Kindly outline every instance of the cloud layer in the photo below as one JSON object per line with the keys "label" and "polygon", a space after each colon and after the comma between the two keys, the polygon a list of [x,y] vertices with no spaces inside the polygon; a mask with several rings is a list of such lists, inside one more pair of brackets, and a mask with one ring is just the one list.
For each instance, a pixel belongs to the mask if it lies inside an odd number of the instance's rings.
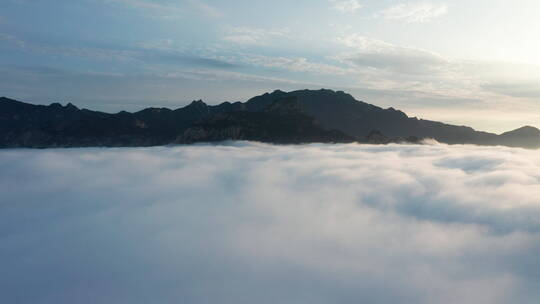
{"label": "cloud layer", "polygon": [[539,298],[540,270],[536,261],[540,246],[540,158],[536,152],[509,148],[435,145],[429,146],[390,145],[386,146],[338,145],[275,146],[243,142],[212,146],[166,147],[135,149],[0,150],[0,186],[3,198],[0,207],[0,270],[1,302],[10,303],[392,303],[530,303]]}

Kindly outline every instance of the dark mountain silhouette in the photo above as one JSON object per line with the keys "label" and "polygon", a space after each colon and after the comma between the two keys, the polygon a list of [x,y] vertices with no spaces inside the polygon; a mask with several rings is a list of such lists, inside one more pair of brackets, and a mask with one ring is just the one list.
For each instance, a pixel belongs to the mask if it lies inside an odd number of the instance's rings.
{"label": "dark mountain silhouette", "polygon": [[372,131],[376,130],[388,137],[388,141],[397,141],[401,138],[408,138],[414,142],[414,137],[421,138],[433,138],[440,142],[452,144],[505,145],[515,147],[540,148],[540,129],[528,126],[499,135],[475,130],[469,127],[452,125],[439,122],[409,117],[401,111],[391,108],[385,109],[357,100],[350,95],[341,91],[323,90],[302,90],[290,92],[285,92],[278,90],[255,97],[245,103],[248,110],[256,111],[270,103],[275,99],[291,96],[297,96],[300,104],[308,115],[313,116],[324,128],[337,129],[357,138],[361,139]]}
{"label": "dark mountain silhouette", "polygon": [[350,95],[343,92],[322,89],[285,92],[279,90],[252,98],[246,102],[224,103],[212,107],[199,100],[179,109],[149,108],[133,113],[123,111],[113,114],[80,109],[71,104],[65,106],[55,103],[47,106],[29,104],[6,98],[0,98],[0,147],[40,147],[127,146],[147,146],[206,141],[235,140],[252,140],[277,143],[337,142],[358,141],[376,143],[398,142],[402,141],[417,142],[421,138],[433,138],[441,142],[452,144],[502,145],[518,147],[540,148],[540,130],[533,127],[525,127],[499,135],[475,130],[469,127],[450,125],[439,122],[407,117],[405,113],[392,108],[384,109],[355,99]]}
{"label": "dark mountain silhouette", "polygon": [[305,114],[300,107],[296,97],[288,97],[281,99],[277,99],[271,104],[258,111],[235,111],[219,113],[201,121],[195,123],[176,139],[175,143],[190,143],[202,141],[207,142],[229,140],[253,140],[265,142],[286,144],[287,143],[332,142],[351,142],[355,139],[338,130],[325,130],[316,123],[314,118]]}
{"label": "dark mountain silhouette", "polygon": [[164,145],[172,143],[190,143],[202,141],[239,140],[253,140],[276,143],[351,142],[356,140],[340,131],[328,131],[318,125],[312,117],[302,113],[295,97],[281,99],[259,111],[247,111],[243,103],[225,103],[215,106],[209,106],[201,101],[195,101],[185,107],[175,110],[163,108],[150,108],[134,113],[122,112],[111,114],[81,109],[69,104],[65,106],[55,103],[48,106],[40,105],[33,105],[6,98],[0,98],[0,147],[30,147],[37,148],[56,147],[121,146],[143,146]]}
{"label": "dark mountain silhouette", "polygon": [[539,139],[540,137],[540,130],[534,127],[529,126],[525,126],[515,130],[504,133],[498,136],[497,140],[499,144],[508,146],[517,147],[537,148],[540,147]]}
{"label": "dark mountain silhouette", "polygon": [[405,137],[412,136],[433,138],[446,143],[464,143],[489,144],[498,137],[490,133],[476,131],[470,127],[450,125],[433,121],[410,118],[404,113],[393,108],[385,109],[360,101],[356,100],[352,96],[341,91],[336,92],[331,90],[304,90],[287,93],[278,90],[270,94],[266,94],[252,98],[246,104],[248,109],[257,110],[276,99],[288,96],[298,96],[300,105],[304,107],[307,113],[319,121],[322,126],[340,130],[355,137],[362,137],[375,129],[390,137]]}

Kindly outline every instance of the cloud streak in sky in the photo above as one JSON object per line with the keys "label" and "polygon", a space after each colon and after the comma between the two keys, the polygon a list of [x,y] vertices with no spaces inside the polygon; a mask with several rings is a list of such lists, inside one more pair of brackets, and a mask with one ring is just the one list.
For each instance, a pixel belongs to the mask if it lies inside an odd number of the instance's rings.
{"label": "cloud streak in sky", "polygon": [[333,5],[333,9],[337,10],[343,13],[353,13],[362,8],[363,6],[356,0],[330,0],[330,1]]}
{"label": "cloud streak in sky", "polygon": [[415,48],[397,46],[389,43],[355,34],[350,34],[338,38],[337,41],[356,50],[355,52],[339,55],[338,59],[352,63],[358,66],[365,66],[380,69],[389,69],[399,73],[418,74],[432,73],[438,70],[448,70],[448,60],[437,54],[428,51]]}
{"label": "cloud streak in sky", "polygon": [[536,151],[495,147],[394,145],[385,146],[337,145],[276,146],[242,142],[215,146],[210,145],[125,149],[0,150],[0,186],[3,198],[0,207],[0,285],[4,287],[0,299],[7,303],[157,303],[172,302],[195,303],[473,303],[530,303],[539,297],[540,269],[536,263],[540,242],[540,159]]}
{"label": "cloud streak in sky", "polygon": [[384,19],[393,20],[401,20],[407,23],[423,23],[428,22],[447,13],[448,9],[447,4],[435,4],[427,2],[419,2],[415,3],[403,3],[392,6],[382,11],[380,14]]}
{"label": "cloud streak in sky", "polygon": [[166,19],[176,19],[181,18],[186,14],[185,10],[177,6],[171,4],[163,3],[158,1],[138,0],[105,0],[105,2],[112,3],[116,3],[120,4],[139,10],[146,12],[142,16],[148,16]]}
{"label": "cloud streak in sky", "polygon": [[222,40],[242,45],[267,45],[270,40],[277,38],[285,37],[287,33],[287,29],[268,29],[245,27],[236,27],[230,26],[225,28],[225,34],[222,39]]}

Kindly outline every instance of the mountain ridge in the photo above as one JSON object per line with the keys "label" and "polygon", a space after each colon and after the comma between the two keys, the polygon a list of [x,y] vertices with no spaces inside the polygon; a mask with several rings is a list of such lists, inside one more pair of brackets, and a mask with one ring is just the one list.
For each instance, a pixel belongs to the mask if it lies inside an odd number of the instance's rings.
{"label": "mountain ridge", "polygon": [[[146,146],[233,139],[242,139],[281,143],[326,142],[336,142],[351,141],[370,142],[369,134],[376,131],[388,139],[384,142],[402,141],[406,138],[433,138],[443,143],[454,144],[502,145],[515,147],[540,148],[540,130],[529,125],[500,134],[478,131],[466,126],[460,126],[434,121],[408,117],[406,113],[393,108],[386,109],[358,100],[344,91],[322,90],[300,90],[288,92],[278,90],[253,97],[245,102],[226,102],[216,105],[209,105],[200,100],[195,100],[186,106],[175,109],[150,107],[134,112],[107,113],[79,108],[71,103],[65,104],[35,105],[0,96],[0,147],[53,147],[98,146]],[[227,120],[229,124],[234,122],[242,132],[226,133],[215,129],[223,123],[220,119]],[[215,134],[207,138],[189,139],[184,133],[188,131],[193,135],[194,127],[206,130],[200,134]],[[289,108],[281,113],[268,111],[273,105],[289,102]],[[277,128],[283,119],[288,124],[281,124],[278,128],[288,128],[286,133],[273,132],[272,128]],[[302,138],[306,129],[311,130],[310,137]],[[257,119],[265,121],[258,124]],[[377,135],[378,142],[382,136]],[[234,138],[233,133],[240,137]]]}

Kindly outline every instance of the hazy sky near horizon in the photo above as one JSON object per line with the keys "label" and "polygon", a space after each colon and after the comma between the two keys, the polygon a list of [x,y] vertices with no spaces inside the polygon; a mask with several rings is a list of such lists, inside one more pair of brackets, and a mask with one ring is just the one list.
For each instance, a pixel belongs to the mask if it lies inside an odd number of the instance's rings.
{"label": "hazy sky near horizon", "polygon": [[227,101],[242,101],[266,91],[327,88],[347,91],[358,99],[381,106],[399,108],[413,116],[472,126],[478,129],[499,132],[527,125],[540,126],[540,20],[537,16],[540,6],[538,1],[522,0],[517,3],[504,0],[397,1],[393,0],[300,0],[296,1],[238,0],[76,0],[72,1],[42,0],[2,0],[0,8],[0,95],[35,103],[72,102],[80,106],[113,112],[124,109],[136,110],[149,106],[180,107],[195,99],[202,99],[211,104]]}

